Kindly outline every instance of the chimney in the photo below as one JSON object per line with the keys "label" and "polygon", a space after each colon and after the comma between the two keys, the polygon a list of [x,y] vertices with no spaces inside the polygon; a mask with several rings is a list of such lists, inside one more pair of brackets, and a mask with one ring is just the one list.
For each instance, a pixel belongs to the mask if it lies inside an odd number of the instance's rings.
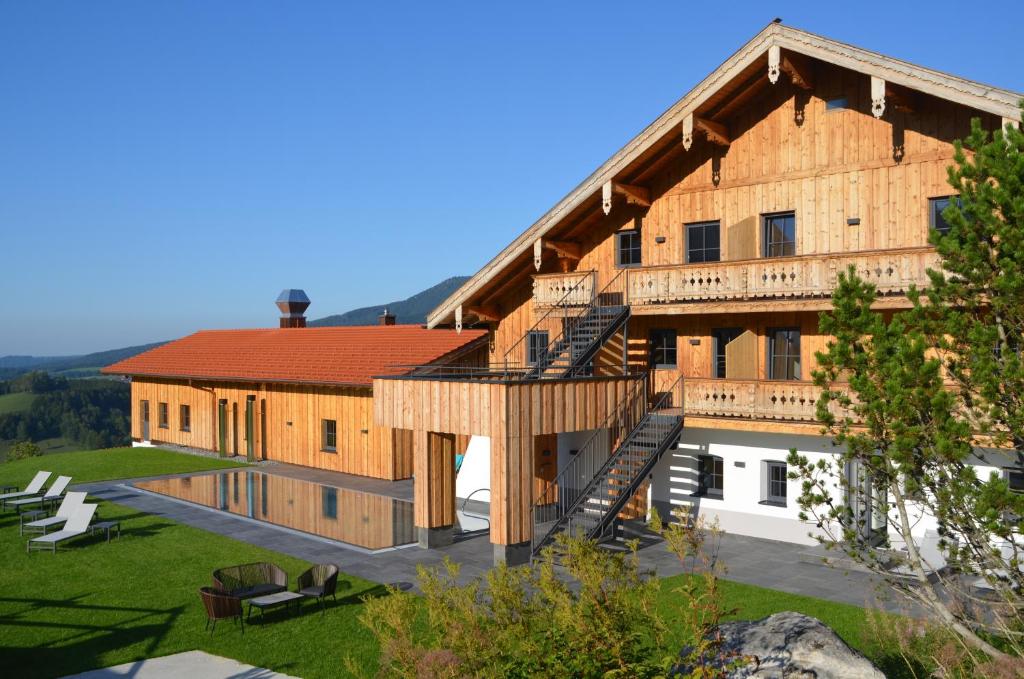
{"label": "chimney", "polygon": [[385,308],[382,314],[378,316],[378,324],[384,326],[395,325],[397,319],[395,315],[391,313]]}
{"label": "chimney", "polygon": [[306,327],[305,311],[311,303],[305,292],[299,289],[284,289],[275,302],[281,313],[280,328],[302,328]]}

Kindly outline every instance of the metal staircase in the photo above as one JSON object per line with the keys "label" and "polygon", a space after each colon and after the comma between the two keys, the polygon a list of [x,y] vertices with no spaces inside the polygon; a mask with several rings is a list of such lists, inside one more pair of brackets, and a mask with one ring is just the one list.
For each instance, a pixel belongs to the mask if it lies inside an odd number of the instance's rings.
{"label": "metal staircase", "polygon": [[647,378],[637,380],[612,414],[541,494],[533,508],[533,555],[537,554],[561,532],[597,539],[606,537],[619,514],[633,498],[665,451],[676,443],[683,427],[682,377],[679,377],[667,391],[657,394],[653,407],[648,407]]}

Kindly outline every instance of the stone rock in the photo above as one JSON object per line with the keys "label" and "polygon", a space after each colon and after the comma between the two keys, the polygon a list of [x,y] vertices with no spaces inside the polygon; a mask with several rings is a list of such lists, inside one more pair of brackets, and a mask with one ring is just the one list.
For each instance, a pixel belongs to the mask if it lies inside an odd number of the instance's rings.
{"label": "stone rock", "polygon": [[[828,627],[815,618],[794,612],[782,612],[757,621],[743,621],[726,623],[719,626],[723,638],[721,667],[740,656],[752,657],[751,661],[731,671],[728,676],[739,679],[885,679],[885,675],[861,654],[851,648]],[[675,671],[685,674],[693,669],[680,665]]]}

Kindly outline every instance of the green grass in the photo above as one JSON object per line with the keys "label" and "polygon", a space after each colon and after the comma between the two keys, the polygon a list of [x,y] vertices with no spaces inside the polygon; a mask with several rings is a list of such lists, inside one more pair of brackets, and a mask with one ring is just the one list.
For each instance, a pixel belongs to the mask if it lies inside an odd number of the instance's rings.
{"label": "green grass", "polygon": [[42,468],[56,475],[71,475],[75,484],[88,482],[201,471],[241,466],[239,463],[228,460],[173,452],[155,448],[122,448],[49,454],[42,457],[0,463],[0,483],[7,485],[24,485]]}
{"label": "green grass", "polygon": [[31,406],[37,395],[29,392],[16,392],[7,394],[0,395],[0,414],[4,414],[27,411]]}

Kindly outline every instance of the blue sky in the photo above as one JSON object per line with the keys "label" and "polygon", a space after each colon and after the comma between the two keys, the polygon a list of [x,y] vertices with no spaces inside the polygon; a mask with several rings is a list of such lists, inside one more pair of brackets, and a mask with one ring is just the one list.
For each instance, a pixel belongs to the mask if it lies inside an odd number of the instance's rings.
{"label": "blue sky", "polygon": [[471,273],[772,19],[969,78],[1024,92],[1017,3],[989,3],[961,18],[964,3],[812,3],[514,2],[317,3],[311,2],[0,2],[0,355],[79,353],[176,337],[200,328],[268,326],[277,322],[273,299],[284,287],[302,287],[313,299],[312,318],[407,296],[452,275]]}

